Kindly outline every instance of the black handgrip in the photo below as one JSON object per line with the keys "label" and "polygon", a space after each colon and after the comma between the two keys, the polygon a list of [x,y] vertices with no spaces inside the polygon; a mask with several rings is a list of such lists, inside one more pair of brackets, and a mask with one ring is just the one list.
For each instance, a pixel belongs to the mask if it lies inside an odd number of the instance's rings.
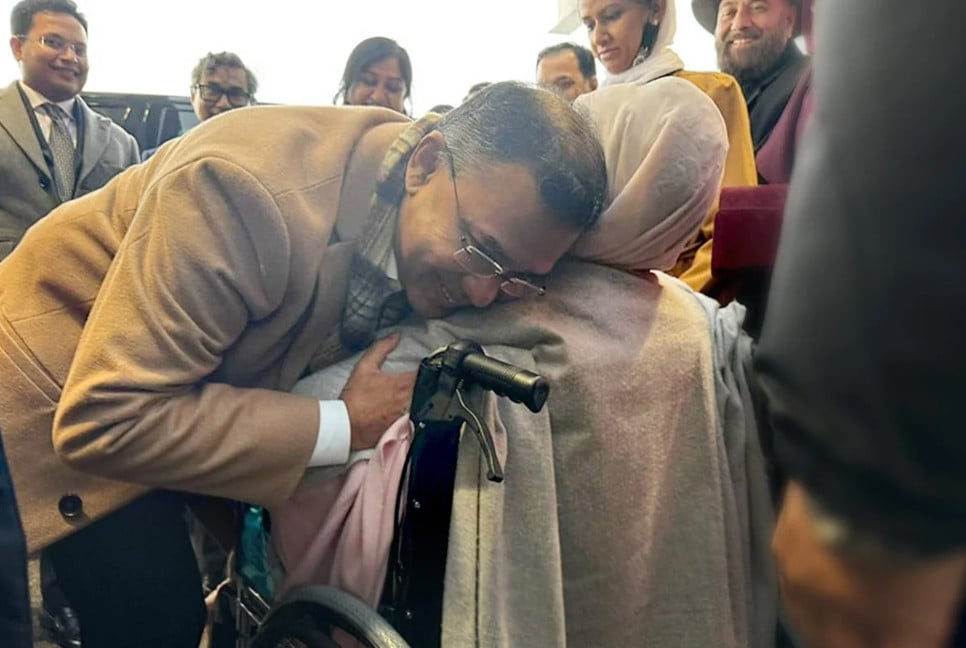
{"label": "black handgrip", "polygon": [[472,352],[465,355],[460,365],[460,372],[463,377],[470,379],[501,396],[505,396],[516,402],[525,404],[532,412],[539,412],[548,398],[550,387],[548,381],[540,375],[500,361],[481,353]]}

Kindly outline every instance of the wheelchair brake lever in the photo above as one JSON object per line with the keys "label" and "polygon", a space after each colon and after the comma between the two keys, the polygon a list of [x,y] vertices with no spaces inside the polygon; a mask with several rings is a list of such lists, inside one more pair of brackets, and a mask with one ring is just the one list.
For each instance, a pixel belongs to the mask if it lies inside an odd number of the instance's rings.
{"label": "wheelchair brake lever", "polygon": [[462,421],[462,425],[472,428],[481,447],[487,466],[487,479],[492,482],[501,483],[505,476],[503,469],[496,452],[494,439],[491,432],[472,409],[466,404],[461,383],[456,387],[456,403],[460,412],[458,416]]}

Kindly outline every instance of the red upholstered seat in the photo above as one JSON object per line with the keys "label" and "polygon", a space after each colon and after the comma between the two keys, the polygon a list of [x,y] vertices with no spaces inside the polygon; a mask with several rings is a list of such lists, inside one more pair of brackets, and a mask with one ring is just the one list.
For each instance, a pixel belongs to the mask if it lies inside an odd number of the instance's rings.
{"label": "red upholstered seat", "polygon": [[717,277],[728,277],[740,271],[770,269],[774,263],[778,245],[788,185],[763,185],[752,187],[731,187],[722,189],[718,213],[715,219],[712,258],[712,274]]}

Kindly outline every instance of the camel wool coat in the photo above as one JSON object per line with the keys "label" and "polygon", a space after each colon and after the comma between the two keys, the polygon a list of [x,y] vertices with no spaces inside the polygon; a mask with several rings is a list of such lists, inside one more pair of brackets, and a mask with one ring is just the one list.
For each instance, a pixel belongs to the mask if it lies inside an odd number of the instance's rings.
{"label": "camel wool coat", "polygon": [[152,487],[180,490],[272,505],[290,497],[304,472],[319,433],[319,407],[316,399],[287,393],[306,369],[323,366],[338,350],[338,330],[354,238],[361,234],[382,159],[409,119],[390,111],[370,108],[255,107],[214,117],[163,148],[148,162],[126,170],[99,191],[64,204],[33,226],[0,268],[0,424],[30,551],[35,551],[118,508]]}

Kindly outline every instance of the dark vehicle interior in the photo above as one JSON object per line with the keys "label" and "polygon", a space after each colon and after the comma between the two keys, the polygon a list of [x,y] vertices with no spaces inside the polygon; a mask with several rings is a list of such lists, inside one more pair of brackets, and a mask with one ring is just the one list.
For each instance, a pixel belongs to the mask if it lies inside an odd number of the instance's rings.
{"label": "dark vehicle interior", "polygon": [[108,117],[135,137],[142,152],[155,148],[166,141],[181,135],[199,122],[188,97],[178,96],[150,95],[94,92],[82,94],[84,101],[94,110]]}

